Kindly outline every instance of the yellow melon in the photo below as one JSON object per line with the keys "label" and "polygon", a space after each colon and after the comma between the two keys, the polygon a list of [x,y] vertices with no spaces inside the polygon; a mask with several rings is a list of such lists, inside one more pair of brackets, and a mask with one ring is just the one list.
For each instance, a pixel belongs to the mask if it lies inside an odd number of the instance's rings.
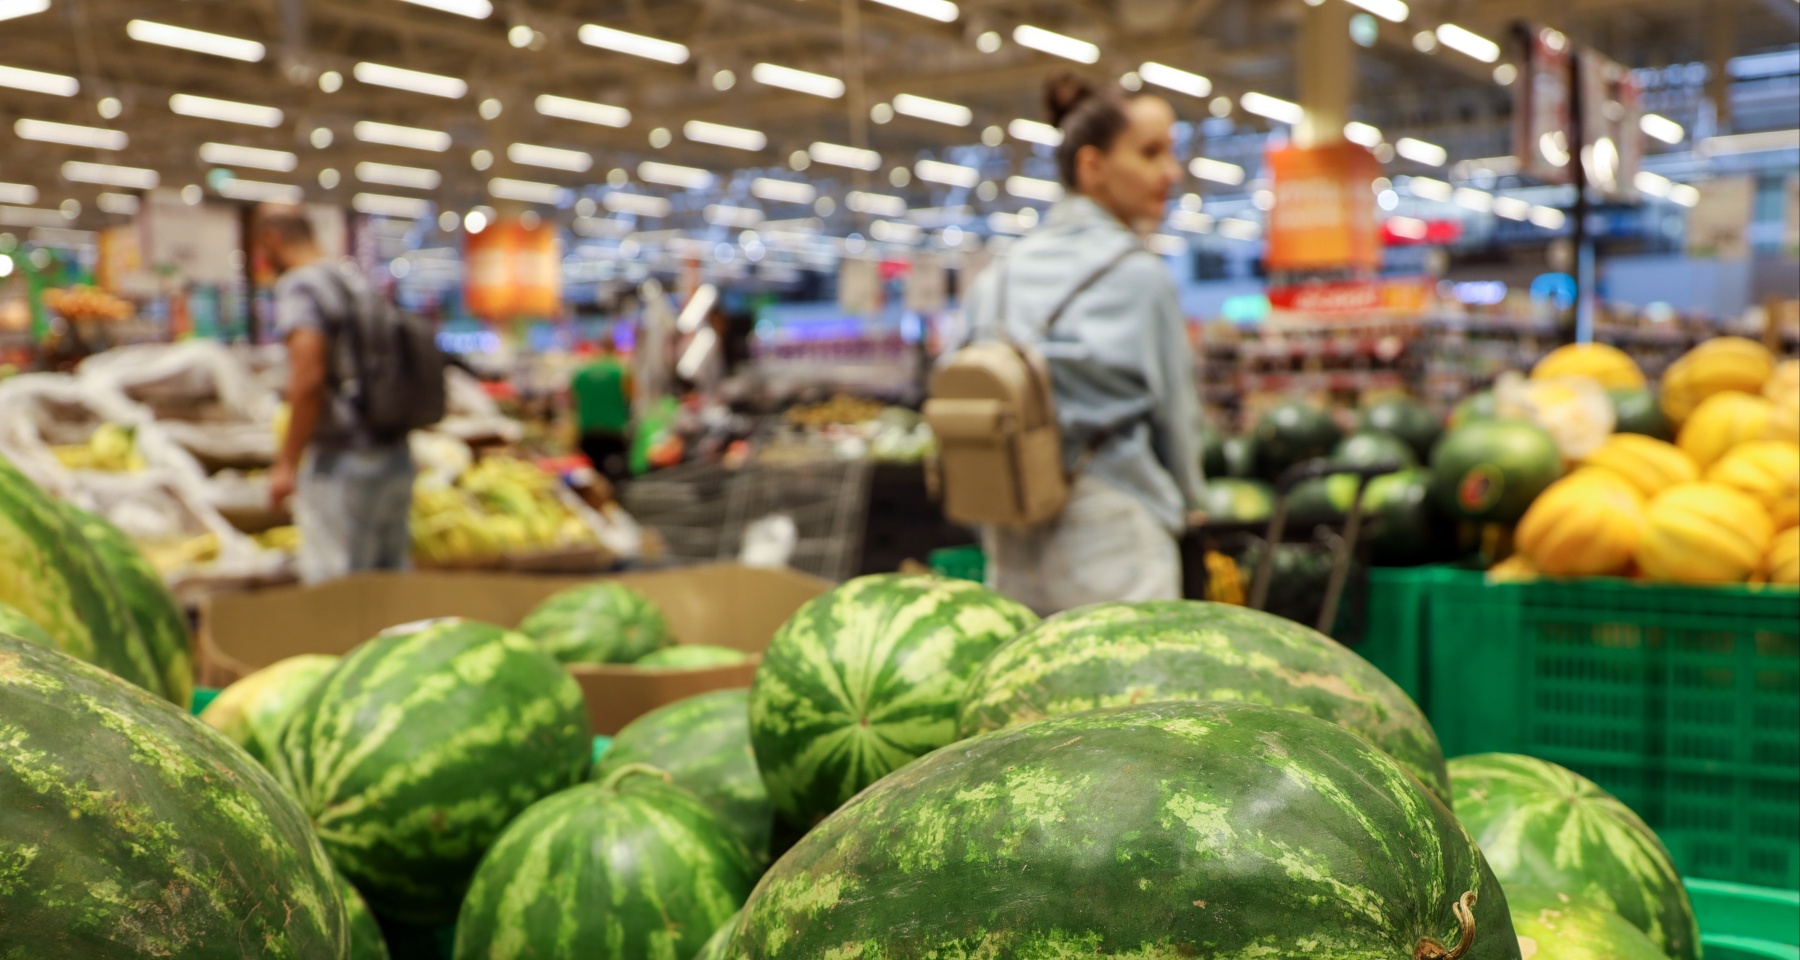
{"label": "yellow melon", "polygon": [[1773,539],[1764,568],[1766,579],[1768,583],[1792,585],[1800,584],[1800,527],[1791,527],[1777,534]]}
{"label": "yellow melon", "polygon": [[1515,531],[1515,547],[1544,574],[1559,576],[1597,576],[1623,573],[1630,565],[1644,526],[1642,498],[1629,482],[1608,471],[1586,468],[1554,483],[1534,500]]}
{"label": "yellow melon", "polygon": [[1765,434],[1766,438],[1800,444],[1800,360],[1790,359],[1782,362],[1763,389],[1763,396],[1773,403],[1770,422]]}
{"label": "yellow melon", "polygon": [[1716,337],[1704,341],[1675,362],[1665,371],[1661,387],[1661,405],[1666,415],[1675,423],[1683,423],[1709,396],[1728,391],[1758,394],[1771,376],[1775,363],[1773,354],[1759,342],[1740,337]]}
{"label": "yellow melon", "polygon": [[1767,510],[1777,530],[1800,525],[1800,445],[1781,441],[1755,441],[1738,445],[1707,470],[1705,477],[1707,481],[1731,486],[1755,497]]}
{"label": "yellow melon", "polygon": [[1613,473],[1627,481],[1644,497],[1653,497],[1672,485],[1695,481],[1700,478],[1699,468],[1688,454],[1673,444],[1638,434],[1614,434],[1582,461],[1585,466]]}
{"label": "yellow melon", "polygon": [[1800,391],[1800,359],[1787,359],[1778,363],[1770,377],[1763,386],[1762,391],[1764,396],[1772,400],[1783,394]]}
{"label": "yellow melon", "polygon": [[1642,389],[1645,384],[1645,378],[1635,361],[1623,351],[1607,343],[1567,344],[1552,351],[1540,360],[1531,371],[1531,379],[1543,379],[1577,377],[1594,380],[1607,389]]}
{"label": "yellow melon", "polygon": [[1723,583],[1744,581],[1762,567],[1774,532],[1773,524],[1761,505],[1746,493],[1720,484],[1701,482],[1673,486],[1652,500],[1645,509],[1643,531],[1635,552],[1636,564],[1648,579],[1688,583]]}
{"label": "yellow melon", "polygon": [[1677,436],[1677,445],[1705,470],[1739,444],[1763,438],[1772,417],[1773,405],[1763,397],[1734,391],[1715,394],[1702,402],[1682,426]]}

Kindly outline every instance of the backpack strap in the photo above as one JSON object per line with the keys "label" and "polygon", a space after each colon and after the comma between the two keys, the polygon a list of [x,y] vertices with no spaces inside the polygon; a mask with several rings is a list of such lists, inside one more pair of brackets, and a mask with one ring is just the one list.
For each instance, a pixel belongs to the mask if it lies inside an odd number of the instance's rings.
{"label": "backpack strap", "polygon": [[[359,392],[365,389],[368,382],[363,319],[367,307],[351,287],[340,268],[334,266],[323,271],[342,299],[343,310],[337,318],[327,318],[328,327],[333,326],[331,321],[335,319],[332,348],[332,361],[327,368],[332,369],[336,387],[342,385],[341,371],[336,371],[335,336],[340,333],[347,337],[348,351]],[[353,399],[360,415],[360,397]],[[315,304],[322,307],[319,301],[315,290]],[[321,309],[321,316],[325,317],[325,311]]]}

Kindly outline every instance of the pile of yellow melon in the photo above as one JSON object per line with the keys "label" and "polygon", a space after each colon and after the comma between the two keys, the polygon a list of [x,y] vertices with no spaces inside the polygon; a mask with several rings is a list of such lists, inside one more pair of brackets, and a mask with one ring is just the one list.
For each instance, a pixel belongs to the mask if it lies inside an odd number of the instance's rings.
{"label": "pile of yellow melon", "polygon": [[[1660,405],[1677,432],[1675,444],[1631,433],[1613,433],[1535,500],[1514,532],[1517,552],[1539,573],[1555,576],[1627,575],[1681,583],[1763,582],[1800,585],[1800,360],[1778,361],[1762,344],[1735,336],[1707,339],[1668,368],[1661,386]],[[1560,348],[1533,370],[1533,377],[1588,377],[1609,388],[1643,384],[1643,376],[1629,356],[1610,346],[1590,344]]]}

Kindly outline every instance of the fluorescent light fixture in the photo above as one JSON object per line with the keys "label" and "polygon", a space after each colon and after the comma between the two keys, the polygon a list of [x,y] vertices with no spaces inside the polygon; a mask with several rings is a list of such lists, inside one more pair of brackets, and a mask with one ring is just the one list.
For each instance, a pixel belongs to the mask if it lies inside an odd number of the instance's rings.
{"label": "fluorescent light fixture", "polygon": [[1233,186],[1244,184],[1246,177],[1246,173],[1243,167],[1226,162],[1204,157],[1196,157],[1189,162],[1189,172],[1197,178]]}
{"label": "fluorescent light fixture", "polygon": [[567,192],[564,188],[554,184],[506,178],[492,178],[488,183],[488,192],[496,198],[531,203],[549,205],[558,205],[566,198]]}
{"label": "fluorescent light fixture", "polygon": [[370,62],[358,62],[351,73],[359,82],[449,99],[459,99],[468,93],[468,84],[459,78]]}
{"label": "fluorescent light fixture", "polygon": [[1531,206],[1527,201],[1514,197],[1496,196],[1493,202],[1493,211],[1496,216],[1515,221],[1525,221],[1529,217]]}
{"label": "fluorescent light fixture", "polygon": [[243,167],[280,172],[291,172],[297,168],[298,159],[296,154],[286,151],[211,142],[201,144],[198,152],[201,160],[209,164],[230,167]]}
{"label": "fluorescent light fixture", "polygon": [[1644,194],[1660,198],[1667,198],[1674,183],[1667,178],[1649,171],[1640,171],[1635,174],[1633,183],[1637,190]]}
{"label": "fluorescent light fixture", "polygon": [[714,284],[706,283],[697,288],[676,318],[676,330],[682,334],[692,333],[700,329],[708,315],[719,300],[719,290]]}
{"label": "fluorescent light fixture", "polygon": [[363,142],[402,147],[433,152],[445,152],[451,147],[452,138],[448,132],[369,121],[358,121],[353,128],[353,136]]}
{"label": "fluorescent light fixture", "polygon": [[405,219],[422,219],[430,215],[431,208],[428,201],[416,198],[366,193],[358,193],[352,197],[351,206],[355,211],[368,215]]}
{"label": "fluorescent light fixture", "polygon": [[1295,126],[1305,118],[1305,111],[1300,105],[1251,90],[1243,94],[1239,99],[1239,103],[1246,111],[1279,122]]}
{"label": "fluorescent light fixture", "polygon": [[1007,178],[1005,188],[1009,195],[1023,199],[1034,200],[1054,203],[1062,199],[1064,192],[1063,186],[1057,182],[1015,175]]}
{"label": "fluorescent light fixture", "polygon": [[1062,143],[1063,135],[1058,128],[1050,124],[1029,119],[1019,118],[1009,122],[1008,133],[1016,139],[1037,144],[1055,147]]}
{"label": "fluorescent light fixture", "polygon": [[871,238],[879,242],[906,244],[917,244],[924,239],[924,229],[916,224],[886,220],[876,220],[870,224],[869,231]]}
{"label": "fluorescent light fixture", "polygon": [[43,12],[49,9],[50,5],[49,0],[0,0],[0,21],[23,17]]}
{"label": "fluorescent light fixture", "polygon": [[54,228],[65,226],[68,222],[60,210],[11,206],[0,206],[0,225],[23,227]]}
{"label": "fluorescent light fixture", "polygon": [[1093,43],[1030,25],[1019,25],[1012,33],[1013,40],[1022,46],[1084,64],[1092,64],[1098,61],[1100,52],[1099,47]]}
{"label": "fluorescent light fixture", "polygon": [[74,77],[39,71],[0,65],[0,86],[21,90],[65,97],[73,96],[80,91],[79,81]]}
{"label": "fluorescent light fixture", "polygon": [[841,79],[821,74],[768,63],[757,63],[751,70],[752,79],[759,83],[825,98],[841,98],[845,92],[845,84]]}
{"label": "fluorescent light fixture", "polygon": [[1137,71],[1140,78],[1145,82],[1194,97],[1202,98],[1210,95],[1213,85],[1207,77],[1157,62],[1145,62],[1140,65]]}
{"label": "fluorescent light fixture", "polygon": [[954,126],[968,126],[973,120],[972,110],[965,106],[909,94],[903,93],[893,97],[892,106],[896,112],[904,115]]}
{"label": "fluorescent light fixture", "polygon": [[1343,129],[1343,133],[1346,140],[1369,148],[1373,148],[1381,144],[1384,138],[1380,129],[1372,125],[1360,122],[1353,121],[1346,124]]}
{"label": "fluorescent light fixture", "polygon": [[593,167],[592,155],[581,151],[522,143],[513,143],[507,149],[507,158],[514,163],[584,174]]}
{"label": "fluorescent light fixture", "polygon": [[751,182],[749,189],[752,195],[764,200],[800,204],[811,204],[816,198],[817,190],[810,184],[766,178],[757,178]]}
{"label": "fluorescent light fixture", "polygon": [[974,188],[980,181],[980,171],[973,167],[927,159],[918,161],[912,170],[919,179],[930,182],[965,188]]}
{"label": "fluorescent light fixture", "polygon": [[954,22],[959,17],[959,9],[957,4],[948,0],[876,0],[878,3],[944,23]]}
{"label": "fluorescent light fixture", "polygon": [[1800,129],[1788,129],[1710,137],[1700,144],[1700,153],[1710,156],[1796,149],[1800,147]]}
{"label": "fluorescent light fixture", "polygon": [[685,64],[690,56],[689,50],[685,45],[594,24],[585,24],[579,28],[578,37],[581,42],[590,46],[670,64]]}
{"label": "fluorescent light fixture", "polygon": [[966,222],[973,217],[973,210],[966,205],[935,207],[917,207],[909,209],[906,216],[909,221],[919,224],[923,227],[935,227]]}
{"label": "fluorescent light fixture", "polygon": [[439,172],[432,169],[374,162],[359,162],[355,168],[355,176],[361,182],[422,190],[434,190],[440,186],[442,179]]}
{"label": "fluorescent light fixture", "polygon": [[763,221],[765,215],[759,210],[754,208],[733,206],[724,204],[707,205],[703,212],[703,217],[707,222],[715,225],[743,229],[755,227]]}
{"label": "fluorescent light fixture", "polygon": [[820,142],[815,142],[808,148],[808,155],[812,161],[829,165],[872,172],[880,169],[882,162],[880,154],[875,151],[849,146]]}
{"label": "fluorescent light fixture", "polygon": [[1554,230],[1563,226],[1566,221],[1566,216],[1562,211],[1555,208],[1540,206],[1533,206],[1528,216],[1530,222],[1542,228]]}
{"label": "fluorescent light fixture", "polygon": [[1435,32],[1439,42],[1445,46],[1486,63],[1493,63],[1498,60],[1501,51],[1499,45],[1485,37],[1452,23],[1446,23],[1437,27]]}
{"label": "fluorescent light fixture", "polygon": [[1699,189],[1689,184],[1675,183],[1670,187],[1669,199],[1673,202],[1689,208],[1695,207],[1701,199],[1701,193]]}
{"label": "fluorescent light fixture", "polygon": [[1168,234],[1153,234],[1145,238],[1145,245],[1155,254],[1166,257],[1183,256],[1189,252],[1189,242],[1183,238]]}
{"label": "fluorescent light fixture", "polygon": [[62,164],[61,175],[68,181],[143,190],[155,189],[160,183],[160,175],[155,170],[109,164],[78,161],[69,161]]}
{"label": "fluorescent light fixture", "polygon": [[23,139],[110,151],[120,151],[125,149],[129,141],[126,133],[121,131],[48,121],[21,118],[14,123],[15,134]]}
{"label": "fluorescent light fixture", "polygon": [[252,202],[263,202],[289,204],[297,204],[304,201],[304,189],[298,186],[285,184],[229,178],[220,181],[217,186],[218,193],[228,198]]}
{"label": "fluorescent light fixture", "polygon": [[1453,176],[1459,179],[1472,179],[1482,177],[1499,177],[1515,175],[1520,171],[1520,161],[1514,156],[1497,156],[1496,157],[1478,158],[1458,162],[1452,169]]}
{"label": "fluorescent light fixture", "polygon": [[1425,221],[1415,218],[1403,216],[1395,216],[1387,219],[1386,226],[1393,235],[1406,239],[1417,241],[1424,240],[1429,234],[1429,226]]}
{"label": "fluorescent light fixture", "polygon": [[1408,5],[1400,0],[1348,0],[1351,4],[1377,16],[1395,23],[1403,23],[1409,15],[1410,11]]}
{"label": "fluorescent light fixture", "polygon": [[490,0],[404,0],[408,2],[421,6],[474,19],[485,19],[491,16],[493,8]]}
{"label": "fluorescent light fixture", "polygon": [[1495,197],[1491,193],[1473,188],[1461,187],[1455,189],[1452,195],[1452,202],[1458,206],[1474,211],[1484,213],[1493,211]]}
{"label": "fluorescent light fixture", "polygon": [[1178,209],[1168,216],[1168,224],[1178,230],[1194,233],[1208,233],[1212,231],[1215,219],[1212,215],[1197,211]]}
{"label": "fluorescent light fixture", "polygon": [[127,36],[137,41],[248,62],[258,62],[264,59],[266,52],[265,46],[260,42],[150,21],[133,19],[126,24]]}
{"label": "fluorescent light fixture", "polygon": [[688,189],[705,189],[711,187],[715,181],[714,175],[706,170],[653,161],[646,161],[638,165],[638,177],[647,182],[656,183]]}
{"label": "fluorescent light fixture", "polygon": [[1402,137],[1394,143],[1395,152],[1402,157],[1427,166],[1443,166],[1448,160],[1447,150],[1439,145],[1409,137]]}
{"label": "fluorescent light fixture", "polygon": [[1643,133],[1667,144],[1673,145],[1681,143],[1686,138],[1686,131],[1679,123],[1657,113],[1644,113],[1639,120],[1640,128]]}
{"label": "fluorescent light fixture", "polygon": [[672,211],[672,205],[668,199],[646,195],[614,192],[602,197],[602,203],[610,212],[626,214],[641,217],[666,218]]}
{"label": "fluorescent light fixture", "polygon": [[535,101],[535,109],[540,115],[617,128],[626,127],[633,117],[628,109],[606,104],[546,94],[538,96]]}
{"label": "fluorescent light fixture", "polygon": [[768,140],[765,134],[756,130],[703,121],[688,121],[683,128],[683,136],[691,141],[747,151],[760,151],[766,147]]}
{"label": "fluorescent light fixture", "polygon": [[130,216],[138,213],[141,205],[139,198],[135,195],[109,192],[101,192],[96,198],[96,205],[102,212],[110,214]]}
{"label": "fluorescent light fixture", "polygon": [[172,112],[184,116],[270,128],[278,127],[283,121],[283,113],[279,108],[186,94],[175,94],[170,97],[169,105]]}
{"label": "fluorescent light fixture", "polygon": [[1454,189],[1451,184],[1445,181],[1427,177],[1410,177],[1407,183],[1407,189],[1414,195],[1421,198],[1441,202],[1450,202],[1454,195]]}
{"label": "fluorescent light fixture", "polygon": [[20,205],[28,205],[38,202],[39,192],[36,187],[27,184],[5,183],[0,183],[0,203]]}
{"label": "fluorescent light fixture", "polygon": [[859,191],[850,191],[845,198],[845,205],[853,211],[875,216],[890,217],[905,217],[908,205],[903,197]]}
{"label": "fluorescent light fixture", "polygon": [[1036,225],[1034,220],[1014,213],[996,212],[989,214],[986,221],[990,231],[997,234],[1010,235],[1016,236],[1025,234]]}

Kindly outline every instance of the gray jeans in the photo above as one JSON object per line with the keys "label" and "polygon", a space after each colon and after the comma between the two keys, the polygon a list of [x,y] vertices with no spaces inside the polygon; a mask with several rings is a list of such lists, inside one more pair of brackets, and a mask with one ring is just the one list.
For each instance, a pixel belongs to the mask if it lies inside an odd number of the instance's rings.
{"label": "gray jeans", "polygon": [[1054,520],[1039,526],[1021,529],[990,527],[984,531],[988,586],[1046,615],[1098,602],[1182,598],[1181,556],[1176,540],[1140,500],[1112,485],[1084,474],[1076,479],[1063,512]]}
{"label": "gray jeans", "polygon": [[299,570],[302,582],[315,583],[366,570],[401,570],[410,567],[411,546],[409,519],[414,471],[409,449],[403,445],[386,449],[310,451],[298,478],[293,511],[300,535]]}

